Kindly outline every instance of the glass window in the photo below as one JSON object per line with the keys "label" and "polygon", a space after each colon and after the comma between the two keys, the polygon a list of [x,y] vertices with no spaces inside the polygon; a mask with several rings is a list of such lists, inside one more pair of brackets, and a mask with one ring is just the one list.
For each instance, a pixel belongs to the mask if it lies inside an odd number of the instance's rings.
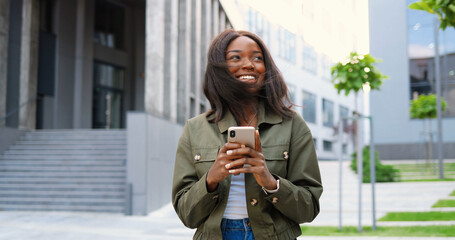
{"label": "glass window", "polygon": [[279,56],[288,61],[295,63],[295,53],[296,39],[295,34],[292,33],[280,27],[278,30],[278,35],[277,33],[278,38],[279,48]]}
{"label": "glass window", "polygon": [[[340,121],[344,119],[342,118],[348,118],[349,116],[349,109],[347,107],[340,105],[339,108],[339,119]],[[345,133],[346,131],[347,133],[347,130],[348,126],[346,125],[350,124],[350,120],[345,120],[344,123],[343,128]]]}
{"label": "glass window", "polygon": [[[436,93],[435,64],[435,40],[434,31],[436,27],[434,23],[434,16],[423,11],[418,11],[407,9],[408,27],[408,48],[410,81],[409,98],[414,99],[423,94],[432,94]],[[438,39],[440,59],[440,70],[442,95],[447,104],[447,110],[443,114],[444,117],[455,117],[455,29],[448,27],[443,31],[439,29],[439,34]],[[407,0],[408,5],[418,0]]]}
{"label": "glass window", "polygon": [[323,99],[323,121],[323,126],[329,127],[333,127],[334,125],[334,116],[333,112],[334,110],[334,104],[332,101],[325,99]]}
{"label": "glass window", "polygon": [[125,7],[112,1],[108,0],[96,0],[95,5],[95,23],[94,36],[93,41],[107,47],[119,49],[124,49],[124,33],[125,11]]}
{"label": "glass window", "polygon": [[348,146],[346,143],[343,143],[342,146],[342,152],[343,154],[347,154],[347,150]]}
{"label": "glass window", "polygon": [[316,75],[318,70],[317,55],[317,54],[314,48],[310,45],[304,42],[303,44],[302,63],[303,63],[302,68],[306,70],[311,73]]}
{"label": "glass window", "polygon": [[331,76],[331,71],[332,63],[329,58],[329,57],[323,54],[321,57],[322,78],[326,80],[330,80]]}
{"label": "glass window", "polygon": [[125,69],[98,62],[94,62],[94,86],[93,99],[92,120],[93,128],[123,128],[123,123],[122,119],[123,115],[123,92],[124,94],[123,86],[125,74]]}
{"label": "glass window", "polygon": [[331,141],[323,140],[323,150],[327,152],[332,152],[333,150],[333,143]]}
{"label": "glass window", "polygon": [[315,123],[316,123],[316,95],[313,94],[306,91],[302,91],[302,104],[303,106],[302,115],[306,122]]}

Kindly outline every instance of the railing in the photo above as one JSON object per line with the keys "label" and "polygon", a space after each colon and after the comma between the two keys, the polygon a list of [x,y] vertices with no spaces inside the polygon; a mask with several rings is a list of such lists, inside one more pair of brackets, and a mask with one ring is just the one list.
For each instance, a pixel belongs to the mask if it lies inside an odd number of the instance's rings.
{"label": "railing", "polygon": [[7,118],[11,116],[25,106],[42,98],[43,97],[38,96],[34,96],[30,98],[25,102],[21,104],[17,107],[8,113],[4,116],[0,118],[0,124],[5,121],[6,121]]}

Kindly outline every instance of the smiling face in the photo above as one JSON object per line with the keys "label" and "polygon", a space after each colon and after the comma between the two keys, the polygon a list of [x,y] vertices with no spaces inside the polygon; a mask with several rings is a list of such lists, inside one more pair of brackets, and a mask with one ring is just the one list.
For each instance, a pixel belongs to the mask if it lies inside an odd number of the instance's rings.
{"label": "smiling face", "polygon": [[260,87],[262,87],[265,76],[266,69],[265,67],[263,53],[261,49],[257,43],[252,39],[248,37],[244,36],[240,36],[232,41],[227,47],[225,56],[226,60],[229,70],[234,77],[240,81],[250,84],[257,84],[258,87],[254,89],[255,92],[259,91]]}

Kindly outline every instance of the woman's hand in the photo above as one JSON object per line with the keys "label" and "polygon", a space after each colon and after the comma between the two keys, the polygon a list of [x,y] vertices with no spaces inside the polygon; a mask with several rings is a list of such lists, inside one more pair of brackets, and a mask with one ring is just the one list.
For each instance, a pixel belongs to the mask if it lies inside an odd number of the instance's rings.
{"label": "woman's hand", "polygon": [[256,129],[255,134],[255,149],[243,146],[241,148],[231,149],[227,150],[225,154],[235,160],[231,160],[226,163],[224,167],[228,170],[228,174],[252,173],[256,180],[258,184],[267,189],[272,190],[277,188],[277,182],[268,169],[264,156],[262,152],[262,146],[260,140],[259,133]]}
{"label": "woman's hand", "polygon": [[241,148],[242,146],[236,143],[226,143],[220,150],[218,154],[214,163],[210,169],[207,174],[206,180],[207,188],[208,192],[213,192],[217,187],[219,182],[223,181],[230,174],[229,169],[225,168],[226,164],[232,163],[233,159],[239,158],[239,156],[228,155],[226,152]]}

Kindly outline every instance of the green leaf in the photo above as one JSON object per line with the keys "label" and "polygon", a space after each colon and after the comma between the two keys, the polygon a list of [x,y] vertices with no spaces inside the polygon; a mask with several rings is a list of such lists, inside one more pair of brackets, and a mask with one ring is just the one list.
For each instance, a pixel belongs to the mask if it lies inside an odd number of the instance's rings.
{"label": "green leaf", "polygon": [[416,10],[421,10],[426,11],[432,13],[434,13],[434,11],[426,2],[422,1],[420,2],[416,2],[409,5],[409,8]]}

